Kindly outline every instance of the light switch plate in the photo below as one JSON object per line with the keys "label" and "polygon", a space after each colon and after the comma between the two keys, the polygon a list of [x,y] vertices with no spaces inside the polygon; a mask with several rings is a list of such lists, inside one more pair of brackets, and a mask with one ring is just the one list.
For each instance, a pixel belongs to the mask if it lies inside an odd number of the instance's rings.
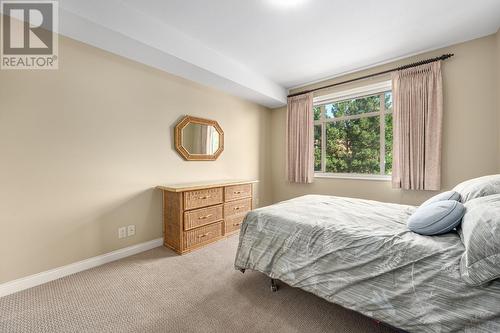
{"label": "light switch plate", "polygon": [[127,228],[125,227],[121,227],[119,228],[118,229],[118,238],[121,239],[127,237]]}
{"label": "light switch plate", "polygon": [[135,235],[135,225],[131,225],[127,226],[127,236],[131,236]]}

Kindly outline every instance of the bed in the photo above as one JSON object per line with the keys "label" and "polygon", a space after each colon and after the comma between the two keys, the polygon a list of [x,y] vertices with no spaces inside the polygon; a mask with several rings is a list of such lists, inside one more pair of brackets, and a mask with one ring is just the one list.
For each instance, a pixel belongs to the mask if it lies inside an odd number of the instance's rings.
{"label": "bed", "polygon": [[248,269],[258,271],[294,287],[303,289],[327,300],[408,332],[500,332],[500,281],[496,280],[480,287],[470,287],[461,280],[459,264],[464,247],[458,234],[454,232],[439,236],[422,236],[409,231],[406,226],[407,219],[417,207],[358,199],[316,195],[307,195],[250,212],[243,221],[235,262],[235,268],[243,271]]}

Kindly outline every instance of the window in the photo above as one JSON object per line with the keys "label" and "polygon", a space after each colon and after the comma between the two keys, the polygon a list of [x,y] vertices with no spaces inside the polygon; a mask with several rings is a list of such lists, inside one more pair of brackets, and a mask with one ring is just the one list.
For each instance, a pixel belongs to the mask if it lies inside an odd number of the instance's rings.
{"label": "window", "polygon": [[391,174],[392,162],[392,95],[390,81],[361,89],[357,89],[339,94],[316,98],[313,109],[314,115],[314,147],[316,176],[325,176],[362,177],[371,176],[385,179]]}

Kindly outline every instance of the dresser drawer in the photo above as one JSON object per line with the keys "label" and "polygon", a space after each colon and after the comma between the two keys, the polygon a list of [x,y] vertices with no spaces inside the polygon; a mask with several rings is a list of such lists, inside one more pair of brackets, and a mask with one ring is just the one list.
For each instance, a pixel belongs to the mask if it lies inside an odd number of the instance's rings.
{"label": "dresser drawer", "polygon": [[184,230],[189,230],[194,228],[212,223],[223,219],[223,208],[222,204],[217,206],[212,206],[205,208],[198,209],[190,211],[184,213]]}
{"label": "dresser drawer", "polygon": [[226,234],[234,232],[239,231],[245,217],[246,216],[242,214],[240,215],[236,215],[225,219],[225,232]]}
{"label": "dresser drawer", "polygon": [[199,190],[193,191],[189,191],[184,193],[184,209],[188,210],[208,206],[223,203],[223,188],[212,188],[210,189]]}
{"label": "dresser drawer", "polygon": [[242,215],[244,216],[247,212],[251,210],[251,199],[249,198],[247,199],[243,199],[236,201],[224,204],[224,218],[226,218],[238,215]]}
{"label": "dresser drawer", "polygon": [[252,193],[252,185],[250,184],[244,184],[242,185],[237,185],[229,186],[225,187],[225,200],[226,202],[231,201],[238,200],[238,199],[251,197]]}
{"label": "dresser drawer", "polygon": [[223,225],[222,221],[218,222],[208,225],[204,226],[188,231],[184,232],[184,240],[185,248],[189,249],[198,245],[211,242],[218,239],[222,236],[223,230],[222,231]]}

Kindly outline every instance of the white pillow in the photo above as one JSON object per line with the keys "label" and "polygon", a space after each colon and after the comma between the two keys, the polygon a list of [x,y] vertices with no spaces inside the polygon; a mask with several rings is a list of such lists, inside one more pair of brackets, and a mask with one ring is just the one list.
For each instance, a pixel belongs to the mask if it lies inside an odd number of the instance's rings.
{"label": "white pillow", "polygon": [[433,203],[446,200],[452,200],[461,202],[460,201],[461,197],[459,193],[455,191],[447,191],[438,194],[434,196],[422,203],[420,207],[426,206]]}
{"label": "white pillow", "polygon": [[465,203],[470,200],[477,198],[495,194],[500,194],[500,174],[496,174],[498,175],[493,175],[476,178],[465,181],[457,185],[453,190],[459,193],[461,197],[461,202]]}
{"label": "white pillow", "polygon": [[463,218],[459,233],[465,247],[465,251],[461,258],[460,264],[461,276],[466,283],[472,285],[477,286],[500,277],[500,194],[496,194],[474,199],[469,201],[465,204],[466,212]]}

